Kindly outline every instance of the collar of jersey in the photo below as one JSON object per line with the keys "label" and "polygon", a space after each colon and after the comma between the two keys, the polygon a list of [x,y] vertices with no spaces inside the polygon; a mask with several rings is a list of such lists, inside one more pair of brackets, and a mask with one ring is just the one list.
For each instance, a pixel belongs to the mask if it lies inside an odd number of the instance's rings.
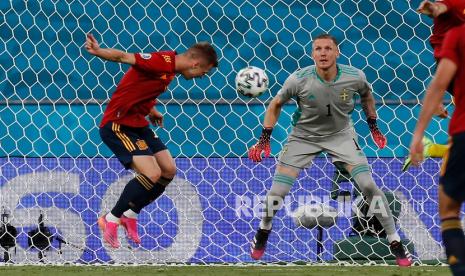
{"label": "collar of jersey", "polygon": [[340,77],[342,73],[342,69],[338,66],[340,65],[336,65],[337,67],[337,74],[334,80],[330,82],[327,82],[320,77],[316,71],[316,65],[314,68],[314,72],[318,80],[322,83],[328,85],[326,84],[331,84],[336,82]]}

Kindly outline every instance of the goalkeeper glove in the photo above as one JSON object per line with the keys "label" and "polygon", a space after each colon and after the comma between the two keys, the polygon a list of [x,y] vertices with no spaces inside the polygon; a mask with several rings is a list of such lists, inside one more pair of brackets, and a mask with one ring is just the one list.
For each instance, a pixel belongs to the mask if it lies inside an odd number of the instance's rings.
{"label": "goalkeeper glove", "polygon": [[265,157],[269,157],[271,152],[270,143],[270,139],[273,128],[263,128],[261,135],[258,142],[253,146],[249,149],[248,154],[249,159],[253,160],[255,162],[260,162],[262,159],[261,153],[264,152]]}
{"label": "goalkeeper glove", "polygon": [[381,133],[379,129],[375,118],[368,118],[367,121],[372,137],[374,141],[380,149],[384,148],[387,142],[387,140],[385,136]]}

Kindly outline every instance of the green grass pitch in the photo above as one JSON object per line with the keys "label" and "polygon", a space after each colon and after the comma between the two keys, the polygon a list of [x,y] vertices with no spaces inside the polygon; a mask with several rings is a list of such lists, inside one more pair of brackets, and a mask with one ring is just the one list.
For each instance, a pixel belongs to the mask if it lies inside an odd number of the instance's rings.
{"label": "green grass pitch", "polygon": [[198,266],[193,265],[191,266],[0,266],[0,275],[5,276],[21,276],[25,275],[44,276],[92,275],[118,276],[161,275],[195,275],[208,276],[225,275],[238,276],[242,275],[261,276],[290,275],[341,276],[348,276],[352,275],[361,276],[412,276],[429,275],[433,276],[451,275],[448,266],[419,266],[407,268],[401,268],[394,266],[310,266],[306,265],[280,266],[206,266],[202,265]]}

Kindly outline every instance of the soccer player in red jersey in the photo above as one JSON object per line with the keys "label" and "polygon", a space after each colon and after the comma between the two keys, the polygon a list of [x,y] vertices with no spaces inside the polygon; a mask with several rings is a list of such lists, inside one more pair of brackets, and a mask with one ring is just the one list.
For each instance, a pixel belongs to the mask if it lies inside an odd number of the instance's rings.
{"label": "soccer player in red jersey", "polygon": [[181,74],[185,79],[200,78],[218,65],[217,55],[213,47],[207,42],[201,42],[193,45],[186,52],[178,54],[174,51],[167,51],[148,53],[127,53],[118,49],[101,48],[93,35],[88,33],[85,48],[89,53],[102,59],[132,65],[124,75],[112,96],[104,113],[100,126],[100,135],[104,143],[109,147],[126,169],[133,169],[136,173],[136,177],[129,181],[111,212],[99,218],[98,223],[103,232],[104,241],[117,249],[120,245],[117,235],[117,229],[120,224],[125,228],[128,238],[137,243],[141,243],[137,230],[137,215],[141,209],[160,196],[176,174],[176,166],[173,158],[165,145],[150,128],[146,116],[155,125],[162,126],[164,116],[154,108],[157,97],[164,92],[177,73]]}
{"label": "soccer player in red jersey", "polygon": [[418,12],[422,13],[433,18],[433,29],[432,34],[430,37],[430,42],[432,47],[434,51],[434,56],[436,60],[439,60],[439,54],[441,50],[443,40],[447,31],[454,27],[458,26],[465,23],[465,1],[461,0],[439,0],[435,2],[431,2],[427,0],[422,2],[418,8]]}
{"label": "soccer player in red jersey", "polygon": [[[433,18],[433,29],[432,34],[430,37],[430,43],[434,52],[434,57],[438,63],[440,58],[439,55],[444,37],[447,31],[454,27],[458,26],[465,23],[465,0],[441,0],[434,2],[432,2],[425,0],[419,6],[417,10],[420,13]],[[423,138],[424,152],[425,157],[438,157],[442,158],[446,154],[448,147],[447,145],[435,144],[429,138],[425,137]],[[448,118],[448,113],[441,101],[435,114],[436,115],[441,118]],[[406,171],[409,167],[411,163],[411,159],[407,157],[401,170]],[[447,89],[451,94],[453,91],[453,81]]]}
{"label": "soccer player in red jersey", "polygon": [[423,158],[423,146],[421,142],[424,132],[431,119],[436,107],[441,101],[450,83],[454,81],[454,94],[456,107],[449,125],[449,133],[450,137],[449,148],[442,166],[441,171],[439,190],[439,213],[441,220],[442,237],[449,265],[454,275],[465,275],[465,237],[459,217],[462,203],[465,199],[465,100],[465,88],[462,84],[465,79],[465,24],[448,31],[438,55],[440,61],[435,75],[428,89],[423,101],[423,105],[410,148],[410,156],[414,165],[418,165]]}

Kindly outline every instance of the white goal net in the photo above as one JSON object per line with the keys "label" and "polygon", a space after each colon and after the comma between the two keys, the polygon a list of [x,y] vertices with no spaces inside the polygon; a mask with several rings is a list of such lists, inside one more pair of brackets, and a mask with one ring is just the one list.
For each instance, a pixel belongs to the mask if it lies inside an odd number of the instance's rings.
{"label": "white goal net", "polygon": [[[402,174],[401,169],[419,109],[418,103],[434,70],[434,61],[428,39],[432,22],[414,11],[420,1],[355,1],[181,0],[99,1],[77,0],[1,0],[0,8],[0,261],[19,263],[251,263],[250,244],[260,221],[261,201],[270,187],[277,156],[291,129],[291,116],[296,107],[292,102],[285,106],[272,137],[272,157],[257,165],[247,159],[247,149],[259,138],[265,107],[291,72],[312,64],[310,54],[312,37],[324,32],[332,33],[340,42],[340,63],[353,65],[363,70],[372,84],[377,104],[380,128],[388,138],[388,146],[380,151],[372,141],[360,107],[355,108],[353,117],[360,144],[369,159],[376,183],[393,198],[392,205],[401,234],[418,263],[443,260],[437,209],[437,184],[440,159],[429,159],[420,167]],[[197,41],[211,41],[220,55],[220,66],[209,77],[192,81],[176,78],[159,100],[158,107],[164,114],[165,128],[155,130],[176,159],[178,174],[164,195],[142,211],[139,220],[142,243],[139,247],[127,241],[120,232],[122,247],[114,251],[104,244],[96,222],[99,215],[109,210],[132,175],[122,167],[99,137],[98,126],[107,102],[127,67],[90,56],[83,48],[85,34],[91,31],[104,47],[118,48],[131,53],[173,49],[181,52]],[[371,234],[367,224],[356,230],[351,204],[355,201],[351,182],[343,182],[335,189],[335,168],[326,156],[319,156],[311,168],[303,171],[285,201],[285,207],[277,213],[263,263],[313,262],[334,263],[371,261],[388,264],[392,259],[381,238]],[[234,87],[235,72],[248,65],[264,68],[270,78],[270,90],[253,101],[238,95]],[[322,203],[338,210],[336,223],[329,227],[303,228],[295,224],[292,215],[299,205]],[[427,133],[437,142],[446,142],[447,121],[434,120]]]}

